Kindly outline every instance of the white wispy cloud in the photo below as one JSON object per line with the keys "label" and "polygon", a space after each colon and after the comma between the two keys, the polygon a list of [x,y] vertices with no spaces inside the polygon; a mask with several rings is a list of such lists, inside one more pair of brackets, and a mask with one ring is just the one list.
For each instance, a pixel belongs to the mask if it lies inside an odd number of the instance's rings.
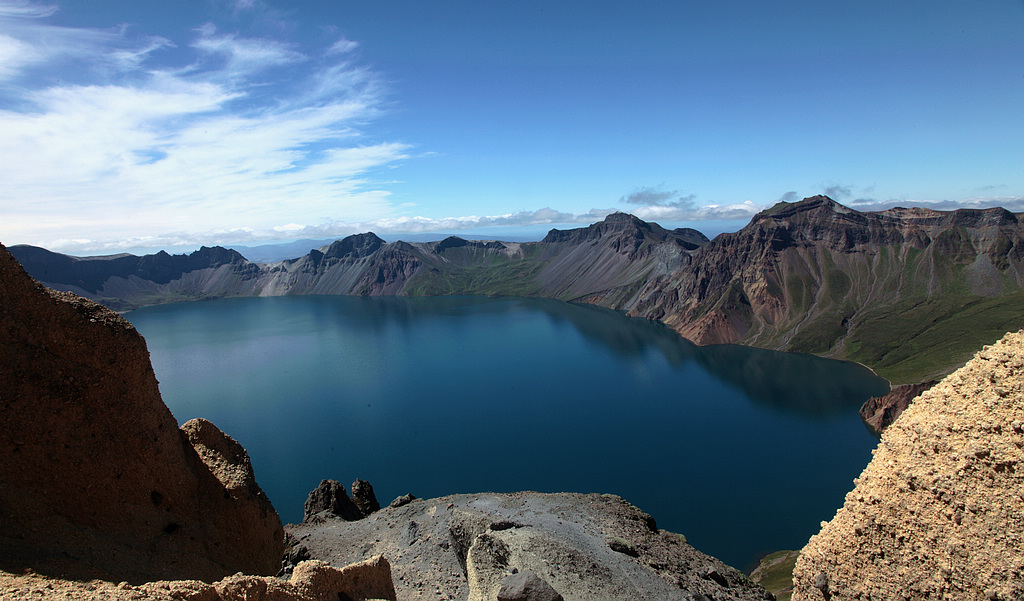
{"label": "white wispy cloud", "polygon": [[636,189],[618,200],[626,205],[639,205],[630,208],[629,212],[642,219],[650,221],[676,221],[689,222],[713,220],[734,220],[749,219],[767,206],[749,201],[722,204],[710,203],[698,204],[696,193],[684,195],[675,190],[669,191],[659,187],[644,186]]}
{"label": "white wispy cloud", "polygon": [[208,23],[196,28],[199,37],[190,45],[205,55],[207,59],[216,58],[224,62],[215,73],[207,73],[206,77],[223,76],[233,80],[243,80],[263,70],[278,66],[303,62],[307,57],[284,43],[271,39],[249,39],[240,37],[236,34],[218,34],[215,25]]}
{"label": "white wispy cloud", "polygon": [[[500,215],[433,218],[418,216],[402,216],[352,221],[335,221],[313,226],[293,222],[283,223],[264,230],[255,230],[250,228],[214,229],[203,232],[173,232],[162,235],[111,239],[60,239],[50,248],[74,254],[107,254],[144,249],[190,249],[205,245],[240,245],[299,239],[339,238],[357,233],[372,232],[382,235],[391,234],[409,234],[442,232],[449,233],[489,227],[557,226],[588,225],[603,219],[617,209],[595,209],[582,213],[569,213],[546,208],[533,211],[524,211]],[[366,192],[362,198],[367,202],[374,202],[373,192]]]}
{"label": "white wispy cloud", "polygon": [[335,42],[328,50],[328,54],[345,54],[351,52],[360,46],[357,42],[343,38]]}
{"label": "white wispy cloud", "polygon": [[0,5],[0,18],[26,17],[33,18],[46,17],[50,16],[56,12],[58,8],[56,5],[46,5],[33,2],[26,0],[11,0]]}
{"label": "white wispy cloud", "polygon": [[1015,213],[1024,212],[1024,196],[985,196],[957,200],[893,199],[886,200],[868,199],[859,199],[843,203],[861,212],[880,211],[898,207],[910,208],[915,207],[925,208],[942,211],[950,211],[960,209],[983,209],[1000,207]]}
{"label": "white wispy cloud", "polygon": [[[409,155],[409,146],[399,141],[368,140],[362,125],[381,112],[384,92],[374,73],[342,56],[356,46],[344,39],[313,54],[284,41],[219,32],[214,25],[199,25],[187,40],[172,41],[156,37],[132,37],[126,27],[98,30],[61,27],[47,24],[56,7],[19,0],[0,1],[0,85],[0,156],[0,240],[6,243],[29,242],[66,250],[92,245],[96,250],[136,245],[141,241],[223,239],[231,233],[249,237],[251,232],[272,232],[285,213],[289,222],[308,224],[344,218],[359,220],[392,213],[388,191],[372,176],[373,172]],[[289,87],[283,99],[263,92],[270,83]],[[253,4],[239,1],[239,10]]]}
{"label": "white wispy cloud", "polygon": [[765,209],[766,205],[758,204],[748,200],[739,203],[721,204],[708,204],[700,206],[691,203],[687,203],[681,206],[669,205],[659,205],[641,206],[629,211],[641,219],[651,221],[684,221],[688,222],[714,220],[733,220],[750,219],[757,213]]}

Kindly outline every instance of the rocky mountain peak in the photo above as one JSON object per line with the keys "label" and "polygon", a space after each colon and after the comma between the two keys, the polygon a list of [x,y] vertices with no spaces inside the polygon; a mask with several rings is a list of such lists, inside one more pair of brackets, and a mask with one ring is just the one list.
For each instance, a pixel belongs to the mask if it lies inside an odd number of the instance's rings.
{"label": "rocky mountain peak", "polygon": [[828,218],[835,215],[850,215],[858,212],[837,202],[825,195],[808,197],[796,202],[780,202],[756,215],[751,224],[764,220],[783,220],[802,215],[805,219],[820,218]]}
{"label": "rocky mountain peak", "polygon": [[356,259],[366,257],[370,255],[382,247],[385,243],[385,241],[372,232],[351,235],[334,242],[329,246],[324,254],[329,258],[342,259]]}
{"label": "rocky mountain peak", "polygon": [[198,250],[191,253],[190,258],[193,260],[210,267],[216,267],[221,265],[237,263],[243,263],[247,261],[243,255],[233,249],[229,249],[219,246],[210,247],[202,246]]}
{"label": "rocky mountain peak", "polygon": [[546,243],[566,242],[576,244],[609,236],[629,236],[639,240],[650,237],[663,241],[668,231],[658,225],[646,222],[629,213],[617,212],[609,215],[602,221],[594,223],[587,227],[568,230],[551,229],[541,242]]}
{"label": "rocky mountain peak", "polygon": [[617,211],[606,216],[603,221],[606,223],[629,223],[640,224],[645,222],[633,215],[629,213]]}

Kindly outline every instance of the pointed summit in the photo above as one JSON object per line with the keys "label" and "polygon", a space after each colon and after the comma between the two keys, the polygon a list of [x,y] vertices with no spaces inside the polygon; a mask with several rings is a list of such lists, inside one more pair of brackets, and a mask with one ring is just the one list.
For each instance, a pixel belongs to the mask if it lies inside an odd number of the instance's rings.
{"label": "pointed summit", "polygon": [[844,214],[855,213],[856,211],[839,203],[825,195],[815,195],[792,203],[783,201],[778,203],[755,216],[754,222],[768,217],[777,218],[786,218],[801,213],[812,211],[824,211],[830,213],[840,213]]}

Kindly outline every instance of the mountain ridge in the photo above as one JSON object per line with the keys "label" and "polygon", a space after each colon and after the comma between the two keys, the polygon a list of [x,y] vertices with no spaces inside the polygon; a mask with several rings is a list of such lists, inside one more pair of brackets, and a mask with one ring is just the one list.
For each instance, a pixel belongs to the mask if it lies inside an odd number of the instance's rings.
{"label": "mountain ridge", "polygon": [[1024,326],[1024,316],[1016,308],[1024,298],[1024,234],[1020,216],[1001,208],[940,211],[918,208],[896,208],[878,212],[861,212],[819,195],[793,203],[780,203],[757,214],[745,228],[710,239],[693,229],[668,230],[625,213],[615,213],[587,227],[552,231],[539,242],[472,241],[452,236],[438,242],[387,242],[371,232],[349,236],[294,259],[263,264],[250,262],[233,250],[204,248],[189,255],[120,256],[100,259],[70,258],[33,247],[10,247],[32,275],[52,288],[75,292],[119,310],[163,302],[232,296],[267,296],[291,294],[532,296],[595,304],[664,323],[697,344],[737,343],[769,349],[802,352],[861,362],[895,383],[919,382],[948,372],[966,360],[974,349],[1003,332]]}
{"label": "mountain ridge", "polygon": [[[1020,294],[1022,278],[1022,231],[1017,216],[1002,209],[935,211],[916,209],[893,209],[877,213],[861,213],[819,195],[797,203],[781,203],[753,217],[751,224],[735,233],[723,234],[693,254],[691,267],[648,282],[629,315],[658,319],[698,344],[736,343],[861,361],[900,383],[945,372],[953,365],[929,366],[936,353],[906,343],[934,338],[934,322],[950,322],[958,312],[973,308],[989,317],[1008,308],[1006,298]],[[981,342],[957,348],[955,362],[967,359],[972,349],[998,333],[1021,326],[1019,311],[986,326]],[[894,367],[909,360],[917,360],[912,373]],[[927,353],[923,360],[912,355],[919,350]]]}

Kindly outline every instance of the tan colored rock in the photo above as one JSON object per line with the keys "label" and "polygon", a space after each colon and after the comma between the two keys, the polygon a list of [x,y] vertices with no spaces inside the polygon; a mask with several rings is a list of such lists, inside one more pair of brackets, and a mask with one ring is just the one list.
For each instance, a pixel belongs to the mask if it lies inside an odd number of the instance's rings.
{"label": "tan colored rock", "polygon": [[395,601],[396,597],[391,578],[390,564],[380,555],[337,570],[319,561],[301,562],[288,582],[274,578],[236,574],[213,584],[196,581],[158,581],[135,586],[124,583],[117,584],[96,580],[85,582],[54,579],[32,574],[19,576],[0,573],[0,597],[7,601],[37,600],[41,598],[70,601],[336,601],[340,598],[355,601],[382,600]]}
{"label": "tan colored rock", "polygon": [[100,305],[69,293],[48,291],[30,278],[0,245],[0,457],[0,569],[19,574],[26,568],[40,573],[133,582],[161,579],[194,579],[210,581],[238,572],[273,575],[279,569],[284,534],[278,517],[254,481],[243,449],[213,427],[196,429],[198,453],[161,400],[145,342],[128,321]]}
{"label": "tan colored rock", "polygon": [[485,532],[475,538],[468,551],[466,562],[467,578],[469,585],[469,601],[488,601],[496,599],[497,595],[501,588],[502,581],[510,567],[510,550],[508,546],[497,533]]}
{"label": "tan colored rock", "polygon": [[885,432],[870,464],[859,477],[841,509],[803,549],[794,572],[794,596],[796,600],[897,599],[966,599],[1007,600],[1024,598],[1024,365],[1024,331],[1007,334],[1002,340],[976,354],[972,360],[931,389],[921,394]]}

